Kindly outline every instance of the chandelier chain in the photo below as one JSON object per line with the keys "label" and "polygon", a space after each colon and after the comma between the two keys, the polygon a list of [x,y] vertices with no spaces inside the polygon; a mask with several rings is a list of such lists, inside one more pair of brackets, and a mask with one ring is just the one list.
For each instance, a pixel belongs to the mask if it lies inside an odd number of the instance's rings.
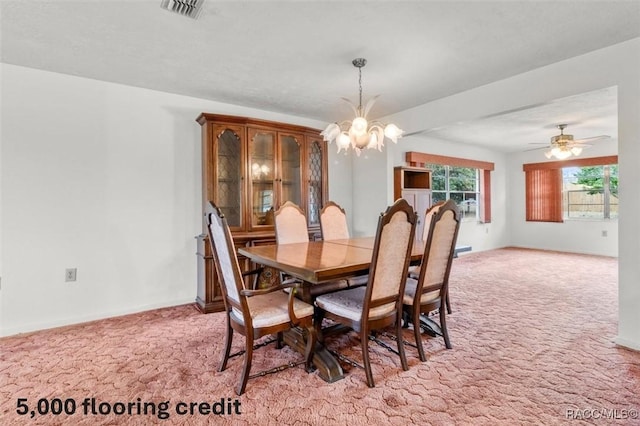
{"label": "chandelier chain", "polygon": [[358,111],[361,115],[362,113],[362,67],[359,67],[359,102]]}

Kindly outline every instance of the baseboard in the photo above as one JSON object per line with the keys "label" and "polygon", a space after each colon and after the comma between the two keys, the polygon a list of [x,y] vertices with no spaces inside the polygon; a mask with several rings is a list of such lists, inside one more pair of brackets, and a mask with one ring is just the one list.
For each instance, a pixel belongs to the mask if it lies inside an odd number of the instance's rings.
{"label": "baseboard", "polygon": [[195,299],[182,299],[172,301],[142,305],[128,308],[108,311],[84,316],[54,320],[50,321],[38,322],[0,329],[0,337],[5,337],[13,335],[72,325],[114,317],[142,312],[157,309],[170,307],[193,303]]}
{"label": "baseboard", "polygon": [[636,342],[617,336],[614,340],[614,341],[617,345],[625,347],[636,351],[640,351],[640,342]]}

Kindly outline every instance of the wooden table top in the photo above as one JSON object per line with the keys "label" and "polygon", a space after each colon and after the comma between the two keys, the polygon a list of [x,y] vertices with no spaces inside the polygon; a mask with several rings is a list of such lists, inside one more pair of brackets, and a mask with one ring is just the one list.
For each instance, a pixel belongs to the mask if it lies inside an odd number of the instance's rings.
{"label": "wooden table top", "polygon": [[[311,283],[318,283],[361,274],[368,271],[372,256],[375,239],[371,237],[362,237],[342,240],[320,241],[313,241],[301,243],[247,247],[240,248],[238,252],[256,263],[274,268]],[[415,241],[412,250],[412,261],[419,261],[422,256],[424,244],[420,241]]]}

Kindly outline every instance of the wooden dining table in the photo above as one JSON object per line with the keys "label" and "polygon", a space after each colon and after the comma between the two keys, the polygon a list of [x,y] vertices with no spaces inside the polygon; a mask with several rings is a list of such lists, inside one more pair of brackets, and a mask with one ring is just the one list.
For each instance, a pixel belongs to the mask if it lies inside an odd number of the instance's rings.
{"label": "wooden dining table", "polygon": [[[298,294],[301,299],[312,304],[313,302],[310,292],[311,286],[316,285],[329,281],[367,274],[371,263],[375,237],[361,237],[347,239],[324,241],[312,241],[301,243],[244,247],[238,249],[238,253],[246,257],[255,263],[279,270],[302,281],[302,287]],[[321,376],[325,381],[332,382],[343,378],[343,372],[339,363],[331,353],[322,345],[318,344],[316,348],[313,361]],[[290,333],[285,333],[284,340],[291,347],[303,353],[305,348],[305,340],[304,331],[294,328]],[[412,248],[411,257],[411,262],[419,262],[423,254],[425,244],[421,241],[415,241]]]}
{"label": "wooden dining table", "polygon": [[[310,303],[312,302],[309,290],[313,285],[368,273],[375,242],[375,237],[361,237],[355,238],[287,244],[246,247],[239,248],[238,253],[248,258],[255,263],[273,268],[300,279],[303,283],[301,298]],[[413,245],[411,255],[411,263],[419,262],[424,252],[424,245],[422,241],[416,240]]]}

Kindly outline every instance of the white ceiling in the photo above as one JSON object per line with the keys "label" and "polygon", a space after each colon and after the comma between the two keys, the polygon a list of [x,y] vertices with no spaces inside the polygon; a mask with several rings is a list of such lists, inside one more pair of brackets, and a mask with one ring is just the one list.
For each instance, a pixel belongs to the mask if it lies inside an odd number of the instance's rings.
{"label": "white ceiling", "polygon": [[[326,121],[338,120],[350,111],[340,99],[345,96],[357,102],[358,75],[350,60],[364,56],[369,62],[363,69],[364,100],[375,95],[382,95],[370,114],[372,118],[388,115],[453,94],[636,37],[640,37],[640,0],[622,1],[295,1],[234,1],[206,0],[198,21],[161,10],[161,0],[116,1],[110,0],[54,1],[0,0],[1,61],[7,63],[269,110]],[[433,136],[490,146],[504,151],[523,150],[528,142],[543,142],[556,133],[555,125],[565,121],[576,138],[615,133],[615,90],[610,89],[543,105],[430,132]],[[505,142],[517,137],[521,144],[516,147]]]}

